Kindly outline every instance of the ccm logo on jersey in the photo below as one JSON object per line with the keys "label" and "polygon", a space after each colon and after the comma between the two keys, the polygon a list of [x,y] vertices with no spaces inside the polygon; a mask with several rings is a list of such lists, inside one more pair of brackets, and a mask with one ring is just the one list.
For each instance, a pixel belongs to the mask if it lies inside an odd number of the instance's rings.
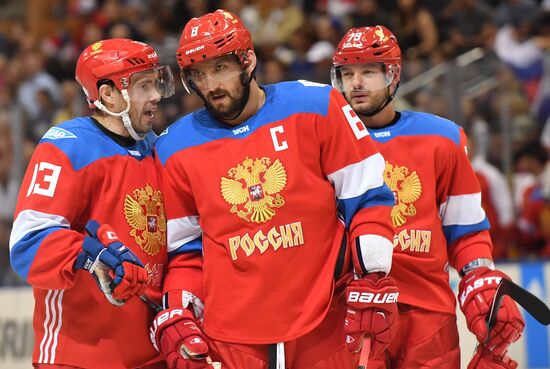
{"label": "ccm logo on jersey", "polygon": [[232,130],[233,134],[236,135],[246,132],[250,131],[249,126],[248,125],[235,129]]}
{"label": "ccm logo on jersey", "polygon": [[382,293],[358,292],[350,292],[348,298],[347,302],[373,303],[378,304],[392,303],[396,303],[398,298],[399,292],[386,293]]}
{"label": "ccm logo on jersey", "polygon": [[374,132],[374,137],[378,138],[389,137],[391,136],[391,132],[389,131],[384,131],[380,132]]}
{"label": "ccm logo on jersey", "polygon": [[486,285],[490,285],[492,284],[499,285],[502,278],[500,277],[494,276],[490,276],[492,277],[486,277],[478,279],[474,281],[473,285],[468,285],[467,287],[463,292],[460,297],[460,301],[461,305],[463,305],[468,295],[473,291]]}

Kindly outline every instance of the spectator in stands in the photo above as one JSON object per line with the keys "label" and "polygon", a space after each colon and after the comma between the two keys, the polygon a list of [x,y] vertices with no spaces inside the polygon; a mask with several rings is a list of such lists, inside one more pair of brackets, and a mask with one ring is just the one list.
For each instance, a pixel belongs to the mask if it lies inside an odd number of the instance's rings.
{"label": "spectator in stands", "polygon": [[39,118],[41,112],[37,94],[41,90],[47,90],[54,102],[58,104],[60,97],[60,91],[58,82],[44,69],[44,59],[42,54],[36,51],[32,51],[20,56],[23,63],[24,80],[19,87],[17,100],[28,116],[32,120]]}
{"label": "spectator in stands", "polygon": [[482,2],[473,0],[451,0],[448,6],[445,7],[441,15],[440,30],[444,35],[445,39],[443,42],[442,47],[444,54],[449,57],[453,57],[463,53],[474,48],[483,46],[484,39],[481,37],[486,27],[491,27],[491,11],[489,7]]}
{"label": "spectator in stands", "polygon": [[24,284],[24,281],[14,273],[9,265],[9,237],[15,209],[15,204],[19,190],[20,183],[14,176],[12,165],[13,159],[13,151],[12,134],[9,123],[9,119],[6,113],[0,113],[0,205],[0,237],[0,285],[17,285]]}
{"label": "spectator in stands", "polygon": [[11,221],[15,210],[15,206],[19,189],[19,181],[14,176],[12,171],[13,153],[13,146],[12,133],[9,121],[9,116],[5,113],[0,113],[0,205],[0,219]]}
{"label": "spectator in stands", "polygon": [[539,84],[543,75],[544,49],[550,49],[550,37],[541,36],[535,37],[534,28],[535,20],[538,10],[534,7],[527,6],[519,8],[507,18],[507,22],[498,30],[495,40],[495,52],[502,61],[511,67],[517,77],[521,82],[530,102],[533,101],[538,92]]}
{"label": "spectator in stands", "polygon": [[481,189],[482,206],[485,212],[491,226],[489,231],[493,244],[492,254],[494,259],[502,259],[509,256],[509,249],[513,246],[514,222],[514,207],[510,189],[506,179],[499,169],[488,162],[483,154],[477,151],[477,141],[474,135],[469,135],[468,146],[468,155],[470,159],[476,175],[480,183]]}
{"label": "spectator in stands", "polygon": [[314,26],[308,22],[301,27],[300,31],[292,34],[287,44],[281,45],[275,49],[274,56],[283,62],[288,66],[288,75],[289,79],[313,79],[314,71],[314,65],[307,60],[307,54],[314,42],[315,38]]}
{"label": "spectator in stands", "polygon": [[43,136],[53,123],[55,116],[58,110],[58,103],[54,99],[48,90],[44,88],[36,91],[36,102],[39,109],[39,114],[33,120],[33,122],[30,126],[30,135],[38,142],[42,136]]}
{"label": "spectator in stands", "polygon": [[421,7],[419,0],[398,0],[397,4],[397,8],[393,15],[394,30],[397,37],[405,58],[409,59],[428,58],[435,51],[438,41],[438,32],[434,18],[428,11]]}
{"label": "spectator in stands", "polygon": [[292,4],[290,0],[258,0],[251,5],[246,11],[246,15],[243,21],[247,27],[249,27],[256,47],[269,46],[287,43],[293,35],[301,27],[306,17],[298,6]]}
{"label": "spectator in stands", "polygon": [[143,38],[141,34],[134,25],[126,20],[119,20],[111,23],[105,31],[105,37],[110,38],[125,38],[137,40],[142,40]]}
{"label": "spectator in stands", "polygon": [[142,24],[141,31],[144,35],[146,42],[154,48],[157,52],[161,64],[176,65],[176,61],[173,55],[173,50],[177,49],[179,41],[177,37],[169,33],[162,19],[159,16],[153,15],[150,17],[146,18]]}
{"label": "spectator in stands", "polygon": [[269,58],[264,60],[259,68],[257,76],[258,80],[260,84],[270,84],[280,82],[285,80],[285,76],[287,72],[287,66],[279,60],[275,58]]}
{"label": "spectator in stands", "polygon": [[547,242],[543,234],[548,231],[542,229],[541,218],[542,213],[545,206],[545,200],[543,196],[543,185],[542,176],[545,166],[548,161],[548,154],[544,148],[537,142],[531,142],[517,152],[515,159],[515,164],[517,172],[527,172],[532,176],[533,182],[523,190],[521,196],[522,200],[517,222],[518,234],[518,248],[521,255],[537,255],[541,253]]}
{"label": "spectator in stands", "polygon": [[82,90],[78,84],[73,80],[64,80],[61,84],[61,96],[62,104],[56,112],[50,125],[56,125],[72,118],[71,117],[88,115],[89,111],[87,106],[85,105]]}
{"label": "spectator in stands", "polygon": [[537,6],[533,0],[499,0],[498,4],[494,10],[494,21],[497,27],[501,27],[513,22],[513,19],[522,14],[528,14],[532,15],[536,12]]}
{"label": "spectator in stands", "polygon": [[390,14],[383,9],[378,6],[378,1],[374,0],[357,0],[356,10],[351,14],[351,23],[352,27],[372,26],[377,25],[383,25],[390,29],[394,29]]}

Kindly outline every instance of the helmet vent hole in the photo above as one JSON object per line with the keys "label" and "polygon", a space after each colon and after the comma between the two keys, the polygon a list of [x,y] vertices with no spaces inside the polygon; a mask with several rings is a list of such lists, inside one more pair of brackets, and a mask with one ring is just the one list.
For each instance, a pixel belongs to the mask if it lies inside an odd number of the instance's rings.
{"label": "helmet vent hole", "polygon": [[226,44],[230,41],[235,37],[235,32],[231,33],[224,38],[222,38],[214,42],[217,46],[219,48],[223,47]]}
{"label": "helmet vent hole", "polygon": [[372,48],[378,48],[381,46],[379,44],[375,43],[376,44],[372,44]]}
{"label": "helmet vent hole", "polygon": [[373,53],[373,55],[378,56],[382,55],[382,52],[377,52]]}
{"label": "helmet vent hole", "polygon": [[139,58],[129,58],[127,59],[130,64],[135,65],[143,64],[146,62],[143,59]]}

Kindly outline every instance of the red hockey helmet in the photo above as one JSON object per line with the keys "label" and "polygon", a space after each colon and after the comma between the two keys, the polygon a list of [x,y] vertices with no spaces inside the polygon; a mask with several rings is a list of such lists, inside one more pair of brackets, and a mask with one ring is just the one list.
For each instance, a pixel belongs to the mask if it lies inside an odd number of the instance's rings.
{"label": "red hockey helmet", "polygon": [[176,56],[179,67],[183,70],[196,63],[212,59],[221,56],[229,54],[235,54],[243,64],[247,63],[245,56],[248,49],[254,50],[251,35],[242,22],[236,15],[223,9],[219,9],[214,12],[206,14],[198,18],[192,18],[186,25],[181,36]]}
{"label": "red hockey helmet", "polygon": [[[131,79],[132,74],[157,68],[159,64],[159,58],[153,48],[144,43],[128,39],[117,38],[98,41],[88,46],[81,54],[77,62],[75,75],[76,79],[82,87],[91,105],[98,100],[99,95],[97,82],[101,80],[111,80],[119,90],[128,89]],[[168,95],[170,92],[161,91],[161,95]],[[165,87],[170,88],[168,82]],[[173,92],[173,83],[171,92]]]}
{"label": "red hockey helmet", "polygon": [[343,92],[343,85],[339,68],[346,65],[355,64],[362,64],[379,63],[383,64],[385,70],[388,75],[388,83],[399,82],[401,69],[401,52],[396,37],[384,26],[379,25],[372,27],[351,28],[341,40],[333,56],[333,65],[331,69],[331,79],[332,85]]}
{"label": "red hockey helmet", "polygon": [[381,62],[385,64],[396,64],[401,66],[401,52],[396,37],[384,26],[379,25],[372,27],[353,28],[349,30],[340,42],[333,56],[333,66],[339,66],[349,64],[357,64],[364,63]]}

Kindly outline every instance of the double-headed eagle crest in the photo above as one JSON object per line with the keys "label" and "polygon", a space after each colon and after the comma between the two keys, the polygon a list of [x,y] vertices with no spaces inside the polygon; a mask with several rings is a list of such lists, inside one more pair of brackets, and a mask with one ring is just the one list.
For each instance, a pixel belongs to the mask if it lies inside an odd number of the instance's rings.
{"label": "double-headed eagle crest", "polygon": [[235,213],[241,218],[249,222],[264,223],[271,219],[276,213],[274,208],[281,208],[285,203],[285,199],[278,193],[286,186],[287,180],[287,175],[284,167],[278,158],[271,165],[271,160],[267,157],[252,159],[246,157],[244,161],[228,171],[229,178],[222,177],[221,182],[221,193],[224,200],[231,206],[230,213]]}
{"label": "double-headed eagle crest", "polygon": [[422,192],[422,185],[416,171],[413,171],[410,175],[408,168],[401,166],[395,166],[386,161],[384,176],[384,180],[394,194],[395,198],[395,204],[392,209],[391,214],[392,222],[395,227],[403,225],[406,221],[406,217],[408,217],[416,215],[416,208],[413,203],[418,200]]}
{"label": "double-headed eagle crest", "polygon": [[130,234],[143,251],[152,256],[159,253],[161,246],[165,246],[166,222],[164,211],[163,199],[161,192],[146,184],[145,188],[135,189],[132,196],[127,194],[124,201],[124,212],[126,220],[131,228]]}

